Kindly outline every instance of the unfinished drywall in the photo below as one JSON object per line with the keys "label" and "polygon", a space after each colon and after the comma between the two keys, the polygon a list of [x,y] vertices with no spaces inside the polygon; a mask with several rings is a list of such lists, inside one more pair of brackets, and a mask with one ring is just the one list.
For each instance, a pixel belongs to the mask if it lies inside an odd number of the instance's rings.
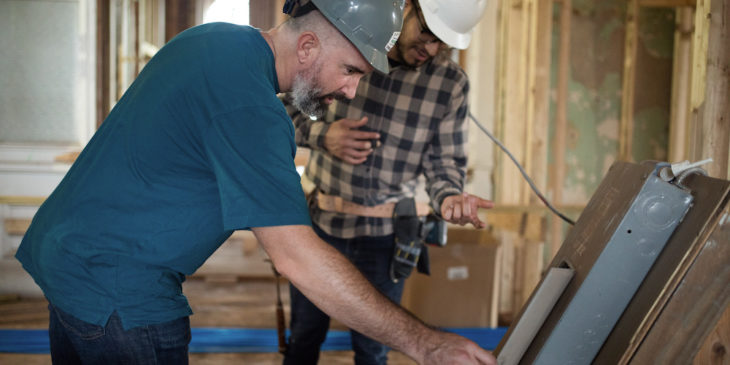
{"label": "unfinished drywall", "polygon": [[[626,2],[610,2],[595,0],[578,0],[572,2],[570,71],[567,102],[568,124],[566,150],[566,177],[564,184],[563,204],[574,205],[586,204],[608,169],[618,157],[619,139],[619,125],[621,117],[622,74],[624,67],[624,45],[626,25]],[[638,20],[639,40],[637,48],[632,160],[666,160],[671,90],[672,53],[674,29],[674,10],[666,8],[640,8]],[[559,46],[559,4],[554,10],[552,79],[552,87],[555,87]],[[550,110],[554,110],[556,100],[553,93]],[[554,121],[551,121],[550,136],[554,134]],[[549,158],[552,164],[552,154]]]}

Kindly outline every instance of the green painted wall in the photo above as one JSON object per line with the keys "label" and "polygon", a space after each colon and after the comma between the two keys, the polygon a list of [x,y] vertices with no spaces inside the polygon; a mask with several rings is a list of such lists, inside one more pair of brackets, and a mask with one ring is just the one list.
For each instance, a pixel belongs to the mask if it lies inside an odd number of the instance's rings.
{"label": "green painted wall", "polygon": [[[608,169],[617,158],[619,146],[619,124],[621,113],[622,78],[625,32],[626,2],[591,0],[574,0],[571,27],[571,60],[568,87],[568,133],[566,147],[566,179],[564,183],[564,204],[585,204],[590,198]],[[666,160],[671,89],[672,53],[674,30],[674,10],[642,8],[639,17],[639,42],[638,46],[635,96],[633,157],[635,161]],[[551,82],[552,88],[550,136],[554,136],[555,86],[556,86],[559,48],[559,24],[560,4],[554,10]],[[549,163],[554,158],[549,154]]]}

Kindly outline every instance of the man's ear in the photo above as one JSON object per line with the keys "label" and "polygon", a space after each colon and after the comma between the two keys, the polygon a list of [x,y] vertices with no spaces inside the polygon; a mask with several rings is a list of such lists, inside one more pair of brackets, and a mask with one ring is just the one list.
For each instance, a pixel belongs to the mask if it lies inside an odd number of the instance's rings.
{"label": "man's ear", "polygon": [[297,57],[299,64],[305,65],[311,64],[316,60],[318,56],[321,51],[321,44],[319,39],[315,33],[310,31],[305,31],[299,35],[297,42]]}

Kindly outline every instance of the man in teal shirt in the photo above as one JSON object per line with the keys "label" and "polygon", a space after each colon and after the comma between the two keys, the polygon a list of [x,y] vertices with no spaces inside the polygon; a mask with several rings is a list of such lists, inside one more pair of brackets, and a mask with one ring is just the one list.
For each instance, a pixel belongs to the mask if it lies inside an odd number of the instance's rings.
{"label": "man in teal shirt", "polygon": [[[193,273],[235,229],[251,229],[280,272],[325,311],[350,326],[395,347],[417,360],[437,363],[460,356],[475,363],[493,361],[492,356],[466,339],[430,329],[378,294],[347,261],[314,235],[293,157],[296,151],[293,126],[276,93],[292,90],[299,108],[310,111],[324,108],[336,98],[353,98],[359,79],[374,67],[387,68],[385,54],[397,37],[402,21],[402,7],[387,0],[364,0],[345,3],[333,0],[316,0],[306,5],[293,7],[295,17],[269,32],[219,22],[191,28],[174,38],[153,57],[104,122],[55,191],[39,209],[16,255],[49,299],[51,351],[54,363],[186,363],[190,330],[188,317],[192,312],[181,290],[185,276]],[[358,19],[393,19],[385,35],[376,36],[384,31]]]}

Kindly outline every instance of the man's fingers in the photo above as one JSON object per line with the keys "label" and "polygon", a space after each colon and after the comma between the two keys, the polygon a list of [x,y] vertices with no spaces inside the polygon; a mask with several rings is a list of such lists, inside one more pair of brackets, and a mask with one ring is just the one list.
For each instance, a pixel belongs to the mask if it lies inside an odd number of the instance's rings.
{"label": "man's fingers", "polygon": [[346,162],[352,164],[358,164],[363,163],[372,152],[372,149],[368,150],[363,150],[350,148],[342,149],[342,155],[340,158]]}
{"label": "man's fingers", "polygon": [[490,353],[485,350],[479,349],[479,351],[477,351],[475,355],[480,364],[489,365],[496,365],[497,363],[496,359],[493,354]]}
{"label": "man's fingers", "polygon": [[486,223],[479,218],[479,209],[489,209],[495,207],[493,202],[465,192],[461,194],[449,196],[442,203],[442,217],[449,222],[461,225],[465,225],[470,223],[477,228],[482,228],[486,227]]}
{"label": "man's fingers", "polygon": [[350,128],[354,128],[359,127],[366,124],[368,119],[366,118],[368,117],[363,117],[359,119],[341,119],[340,122],[344,125]]}
{"label": "man's fingers", "polygon": [[[491,203],[480,198],[475,196],[470,196],[470,202],[472,210],[472,217],[471,222],[474,227],[478,228],[482,228],[486,227],[486,222],[483,222],[479,217],[478,211],[480,207],[485,208],[493,206]],[[486,202],[491,204],[483,204]]]}
{"label": "man's fingers", "polygon": [[479,221],[478,214],[478,200],[476,199],[469,199],[470,215],[472,217],[472,221],[477,220],[475,221]]}
{"label": "man's fingers", "polygon": [[492,201],[483,199],[477,197],[478,201],[477,200],[477,204],[479,208],[490,209],[494,207],[494,203]]}
{"label": "man's fingers", "polygon": [[353,158],[365,158],[373,152],[372,149],[365,149],[349,148],[345,148],[347,149],[343,149],[343,155],[346,156]]}
{"label": "man's fingers", "polygon": [[350,161],[345,161],[348,163],[353,165],[357,165],[362,163],[366,161],[366,159],[347,159]]}
{"label": "man's fingers", "polygon": [[462,196],[462,198],[463,216],[468,217],[472,216],[472,211],[469,196],[465,191]]}
{"label": "man's fingers", "polygon": [[353,139],[362,141],[366,141],[369,143],[373,140],[379,140],[380,136],[380,134],[376,132],[372,132],[356,130],[355,131],[354,129],[349,131],[349,137]]}
{"label": "man's fingers", "polygon": [[343,145],[348,148],[360,150],[370,150],[374,147],[371,141],[370,140],[354,139],[349,139],[345,141],[343,141]]}
{"label": "man's fingers", "polygon": [[331,127],[333,126],[337,128],[356,129],[363,126],[367,124],[367,117],[364,117],[360,119],[350,119],[346,118],[340,119],[332,123]]}
{"label": "man's fingers", "polygon": [[348,163],[354,165],[362,163],[367,160],[365,159],[367,158],[360,158],[348,156],[344,156],[346,157],[343,157],[343,160]]}
{"label": "man's fingers", "polygon": [[448,221],[452,219],[451,218],[453,213],[453,208],[451,207],[445,207],[445,210],[442,210],[442,215],[444,219]]}
{"label": "man's fingers", "polygon": [[463,216],[462,213],[462,202],[456,201],[458,202],[454,202],[453,207],[453,219],[455,220],[459,220]]}
{"label": "man's fingers", "polygon": [[376,139],[380,137],[378,132],[364,131],[357,129],[367,124],[368,117],[364,117],[358,120],[350,119],[344,119],[340,120],[343,126],[349,130],[349,137],[356,139]]}

